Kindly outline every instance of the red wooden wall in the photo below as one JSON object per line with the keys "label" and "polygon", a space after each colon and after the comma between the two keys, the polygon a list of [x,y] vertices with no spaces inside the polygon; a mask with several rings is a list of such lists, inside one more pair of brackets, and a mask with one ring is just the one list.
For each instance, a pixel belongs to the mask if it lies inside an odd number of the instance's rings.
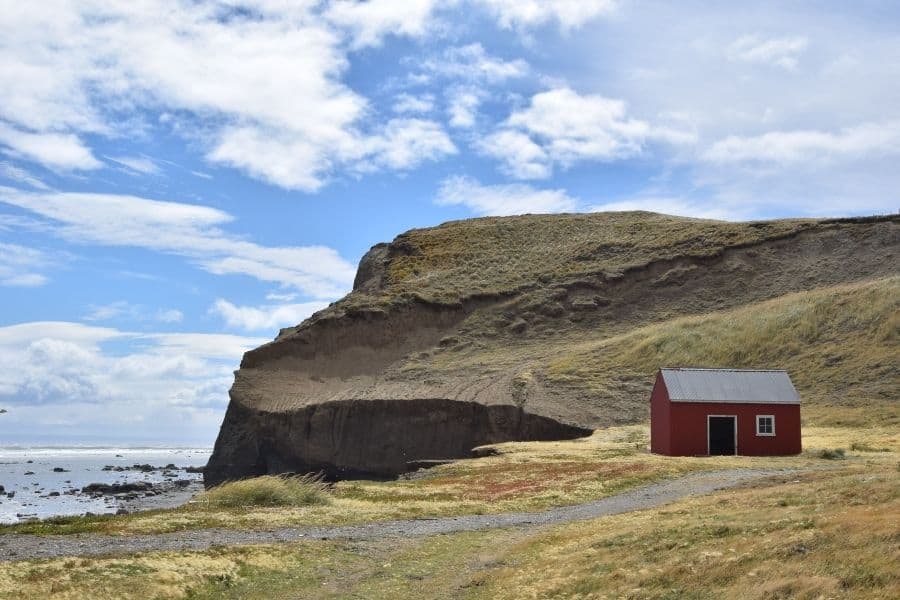
{"label": "red wooden wall", "polygon": [[658,454],[671,455],[670,419],[670,403],[667,390],[661,373],[657,373],[657,378],[651,396],[651,452]]}
{"label": "red wooden wall", "polygon": [[[771,404],[670,402],[661,374],[658,374],[651,398],[651,451],[660,454],[678,456],[706,455],[708,451],[707,444],[707,415],[737,416],[737,453],[741,455],[773,456],[799,454],[801,450],[800,404]],[[756,436],[756,419],[756,415],[775,415],[775,436]]]}

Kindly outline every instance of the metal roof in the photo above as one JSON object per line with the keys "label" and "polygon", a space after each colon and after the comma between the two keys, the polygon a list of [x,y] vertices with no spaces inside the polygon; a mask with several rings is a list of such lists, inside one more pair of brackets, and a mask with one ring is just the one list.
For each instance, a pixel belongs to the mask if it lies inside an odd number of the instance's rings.
{"label": "metal roof", "polygon": [[801,399],[785,370],[706,369],[702,368],[661,368],[661,373],[667,389],[670,400],[674,402],[709,402],[799,404]]}

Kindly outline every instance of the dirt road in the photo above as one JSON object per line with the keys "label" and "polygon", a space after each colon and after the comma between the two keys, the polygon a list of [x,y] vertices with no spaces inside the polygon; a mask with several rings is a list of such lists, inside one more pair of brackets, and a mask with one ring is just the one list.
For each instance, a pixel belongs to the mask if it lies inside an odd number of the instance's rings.
{"label": "dirt road", "polygon": [[587,503],[550,509],[538,512],[524,512],[376,522],[346,526],[295,527],[267,530],[205,529],[173,533],[112,536],[93,534],[77,534],[61,536],[39,536],[19,534],[0,535],[0,562],[68,556],[122,555],[153,551],[203,550],[218,546],[269,544],[321,539],[353,539],[357,540],[399,537],[412,537],[497,528],[536,527],[572,522],[656,507],[690,496],[699,495],[736,486],[749,481],[785,474],[790,470],[735,469],[691,474],[681,478],[653,484]]}

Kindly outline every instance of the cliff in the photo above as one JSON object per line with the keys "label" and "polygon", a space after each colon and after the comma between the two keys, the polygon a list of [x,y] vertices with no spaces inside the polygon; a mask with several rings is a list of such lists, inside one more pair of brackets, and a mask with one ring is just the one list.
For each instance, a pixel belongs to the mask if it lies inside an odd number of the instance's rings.
{"label": "cliff", "polygon": [[[631,212],[474,219],[406,232],[388,244],[377,244],[362,258],[352,293],[294,328],[283,330],[273,342],[246,353],[235,377],[230,403],[206,473],[207,486],[234,478],[281,472],[325,471],[330,477],[391,476],[404,472],[411,461],[467,457],[475,446],[503,441],[564,439],[586,435],[597,426],[646,420],[648,391],[655,362],[668,358],[664,348],[650,359],[603,364],[603,344],[628,339],[635,343],[683,317],[719,315],[794,294],[877,281],[896,292],[898,268],[900,221],[896,216],[838,220],[787,220],[735,223]],[[718,355],[710,348],[730,323],[722,320],[695,341],[693,360],[711,367],[726,360],[733,366],[775,367],[770,353]],[[817,388],[811,405],[826,407],[849,397]],[[881,401],[882,391],[861,386],[848,391],[860,403]],[[896,319],[896,306],[886,303],[877,319]],[[810,338],[810,347],[830,344],[827,338]],[[818,381],[811,373],[800,373],[801,381]],[[895,370],[886,379],[897,383]]]}

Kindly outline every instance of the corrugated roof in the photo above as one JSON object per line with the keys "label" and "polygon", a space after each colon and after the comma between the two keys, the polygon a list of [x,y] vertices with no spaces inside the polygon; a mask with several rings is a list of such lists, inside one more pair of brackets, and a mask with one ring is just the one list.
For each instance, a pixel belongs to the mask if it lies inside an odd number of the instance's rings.
{"label": "corrugated roof", "polygon": [[671,401],[678,402],[715,402],[799,404],[801,399],[785,370],[704,369],[700,368],[662,368],[661,372]]}

